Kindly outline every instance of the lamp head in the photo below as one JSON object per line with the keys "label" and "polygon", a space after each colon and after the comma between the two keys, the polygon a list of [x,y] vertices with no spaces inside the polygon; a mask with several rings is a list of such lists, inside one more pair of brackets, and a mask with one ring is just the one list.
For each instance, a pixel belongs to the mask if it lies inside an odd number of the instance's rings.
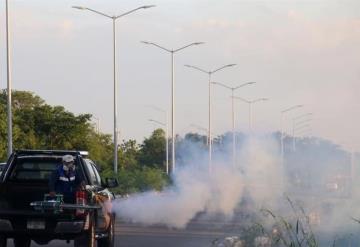
{"label": "lamp head", "polygon": [[81,6],[73,6],[71,7],[77,9],[81,10],[85,10],[88,8]]}
{"label": "lamp head", "polygon": [[238,65],[236,64],[229,64],[224,67],[230,67]]}
{"label": "lamp head", "polygon": [[146,9],[154,7],[156,7],[156,5],[144,5],[146,6],[142,6],[141,8]]}

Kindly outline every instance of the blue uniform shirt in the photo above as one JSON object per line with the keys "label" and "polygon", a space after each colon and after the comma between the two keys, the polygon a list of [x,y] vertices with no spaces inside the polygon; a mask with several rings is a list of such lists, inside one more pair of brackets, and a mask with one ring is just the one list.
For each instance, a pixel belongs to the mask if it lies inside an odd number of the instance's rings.
{"label": "blue uniform shirt", "polygon": [[64,197],[64,202],[70,203],[74,203],[75,201],[75,193],[78,189],[82,181],[82,180],[75,170],[70,169],[69,171],[64,171],[63,166],[62,164],[57,167],[57,168],[52,174],[49,180],[49,189],[50,191],[54,191],[58,194],[62,194]]}

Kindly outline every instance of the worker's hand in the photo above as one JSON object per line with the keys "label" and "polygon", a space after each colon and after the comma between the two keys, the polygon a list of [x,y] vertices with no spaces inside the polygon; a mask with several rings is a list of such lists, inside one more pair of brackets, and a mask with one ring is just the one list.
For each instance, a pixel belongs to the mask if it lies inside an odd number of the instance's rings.
{"label": "worker's hand", "polygon": [[79,186],[80,190],[86,190],[86,185],[85,181],[82,181]]}
{"label": "worker's hand", "polygon": [[49,194],[51,197],[55,197],[56,196],[56,192],[52,191],[50,191]]}

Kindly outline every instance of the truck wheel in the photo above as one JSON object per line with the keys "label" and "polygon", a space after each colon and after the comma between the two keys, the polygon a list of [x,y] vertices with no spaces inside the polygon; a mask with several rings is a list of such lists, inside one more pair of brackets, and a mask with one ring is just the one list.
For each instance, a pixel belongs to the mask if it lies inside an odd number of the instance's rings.
{"label": "truck wheel", "polygon": [[7,245],[7,241],[6,237],[0,235],[0,247],[6,247]]}
{"label": "truck wheel", "polygon": [[31,239],[25,238],[14,238],[14,247],[30,247],[31,243]]}
{"label": "truck wheel", "polygon": [[98,242],[98,247],[114,247],[115,229],[115,218],[113,217],[111,217],[111,221],[109,225],[109,227],[107,231],[107,237],[99,239]]}
{"label": "truck wheel", "polygon": [[91,222],[89,230],[84,233],[79,237],[74,240],[74,247],[96,247],[95,234],[95,227],[94,220],[91,220]]}

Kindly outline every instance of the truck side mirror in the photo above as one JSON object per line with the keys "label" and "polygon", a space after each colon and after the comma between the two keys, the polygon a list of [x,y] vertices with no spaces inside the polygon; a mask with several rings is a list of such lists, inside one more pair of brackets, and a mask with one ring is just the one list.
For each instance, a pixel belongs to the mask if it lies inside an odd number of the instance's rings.
{"label": "truck side mirror", "polygon": [[105,187],[110,188],[114,188],[119,186],[118,180],[115,178],[105,178]]}

